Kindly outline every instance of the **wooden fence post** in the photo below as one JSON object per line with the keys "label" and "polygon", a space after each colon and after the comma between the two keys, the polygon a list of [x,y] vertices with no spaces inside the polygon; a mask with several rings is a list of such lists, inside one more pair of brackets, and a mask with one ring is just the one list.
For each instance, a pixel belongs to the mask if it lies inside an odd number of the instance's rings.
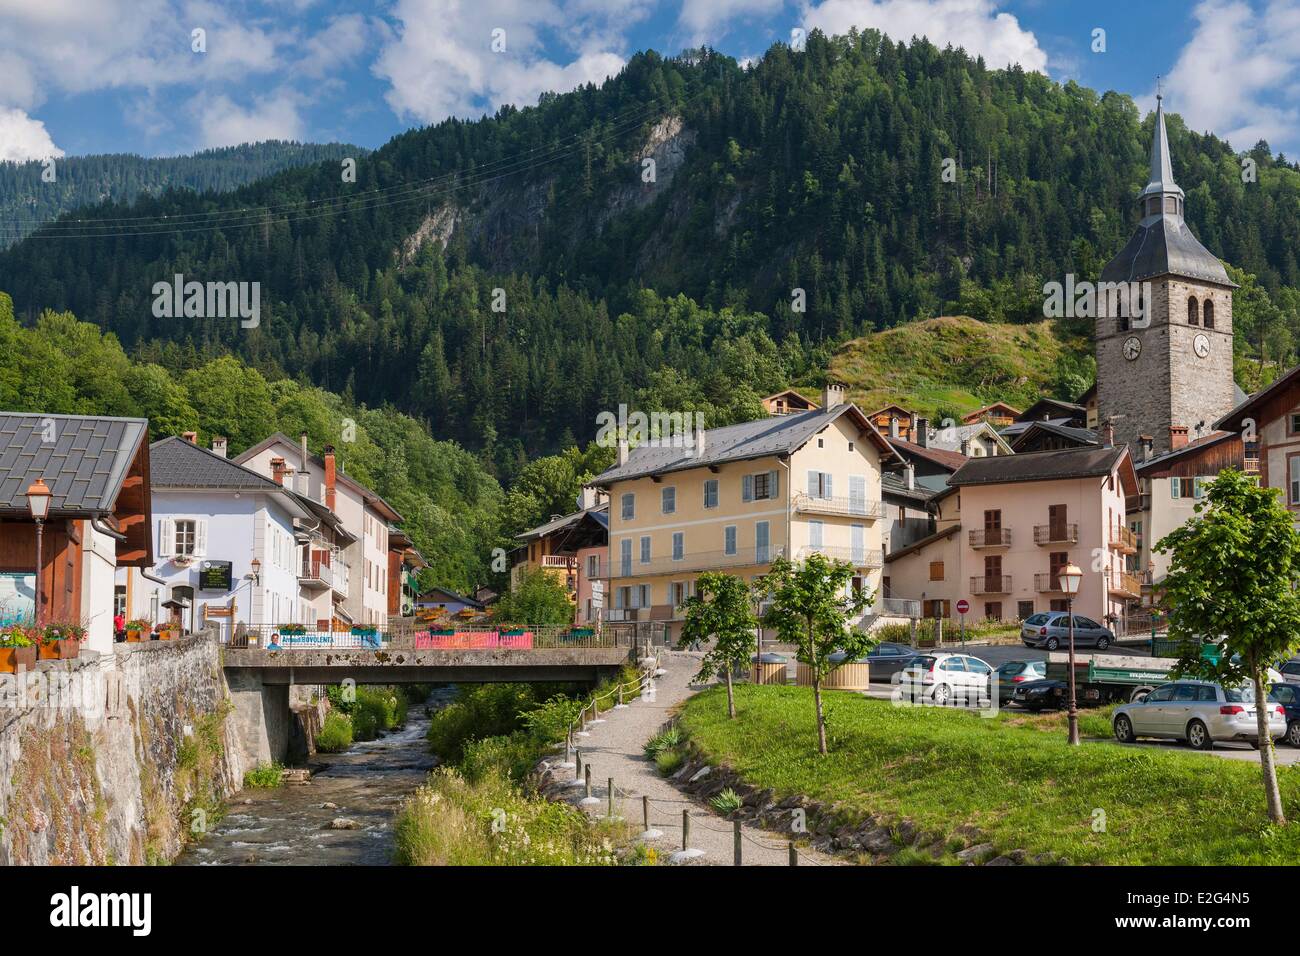
{"label": "wooden fence post", "polygon": [[689,831],[690,827],[689,820],[689,811],[683,808],[682,815],[682,850],[685,851],[689,846]]}
{"label": "wooden fence post", "polygon": [[608,777],[608,817],[612,820],[615,814],[615,798],[614,777]]}
{"label": "wooden fence post", "polygon": [[737,819],[734,823],[734,865],[738,866],[742,866],[742,835],[741,822]]}
{"label": "wooden fence post", "polygon": [[788,846],[789,860],[789,866],[798,866],[798,857],[795,845],[793,841],[791,841]]}

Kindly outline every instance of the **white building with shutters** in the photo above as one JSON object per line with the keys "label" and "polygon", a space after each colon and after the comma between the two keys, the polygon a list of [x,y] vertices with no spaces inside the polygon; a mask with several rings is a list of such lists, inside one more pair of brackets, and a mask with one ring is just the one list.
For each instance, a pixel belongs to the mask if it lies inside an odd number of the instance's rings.
{"label": "white building with shutters", "polygon": [[[184,438],[173,437],[154,443],[150,449],[153,490],[152,502],[156,561],[152,569],[119,569],[116,585],[118,610],[128,619],[143,618],[157,623],[178,618],[188,630],[215,624],[227,635],[239,624],[280,626],[289,623],[316,624],[310,601],[300,593],[301,544],[295,539],[295,518],[300,525],[317,523],[307,504],[288,489]],[[229,586],[223,586],[225,563],[229,563]]]}

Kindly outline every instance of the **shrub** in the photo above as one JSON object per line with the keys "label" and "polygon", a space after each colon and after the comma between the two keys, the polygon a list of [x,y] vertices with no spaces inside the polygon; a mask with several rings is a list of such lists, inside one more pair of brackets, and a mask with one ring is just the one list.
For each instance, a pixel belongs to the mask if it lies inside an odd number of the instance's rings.
{"label": "shrub", "polygon": [[353,741],[365,741],[374,740],[378,735],[379,723],[373,709],[358,707],[350,716]]}
{"label": "shrub", "polygon": [[456,700],[433,715],[427,735],[432,751],[447,763],[458,764],[463,755],[465,744],[473,739],[510,734],[522,726],[521,714],[536,707],[539,689],[523,684],[492,684],[461,688]]}
{"label": "shrub", "polygon": [[283,781],[284,768],[278,761],[268,764],[261,764],[245,773],[244,778],[244,787],[251,789],[268,789],[280,787]]}
{"label": "shrub", "polygon": [[726,816],[740,809],[743,805],[743,800],[732,787],[726,787],[710,800],[711,806],[720,814]]}
{"label": "shrub", "polygon": [[338,753],[344,751],[353,744],[353,727],[351,719],[348,715],[335,711],[330,711],[326,716],[322,727],[317,736],[316,747],[318,751],[328,753]]}
{"label": "shrub", "polygon": [[643,751],[646,757],[653,760],[657,758],[664,751],[678,748],[682,743],[684,738],[679,728],[674,725],[651,737],[643,746]]}
{"label": "shrub", "polygon": [[540,758],[538,746],[532,737],[523,731],[513,734],[495,736],[469,742],[464,746],[464,754],[459,766],[460,771],[469,782],[477,782],[493,772],[514,780],[523,780]]}
{"label": "shrub", "polygon": [[677,750],[662,750],[655,758],[656,767],[661,774],[667,776],[677,771],[685,762],[685,755]]}

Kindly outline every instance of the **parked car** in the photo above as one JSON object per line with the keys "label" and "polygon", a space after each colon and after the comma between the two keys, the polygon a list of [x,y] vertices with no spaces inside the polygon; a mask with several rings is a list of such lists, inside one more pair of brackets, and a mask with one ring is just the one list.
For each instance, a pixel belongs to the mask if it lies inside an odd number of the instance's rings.
{"label": "parked car", "polygon": [[[1194,680],[1180,680],[1157,687],[1143,700],[1122,705],[1115,710],[1112,720],[1114,735],[1121,742],[1132,742],[1141,736],[1185,740],[1195,749],[1209,750],[1216,741],[1245,740],[1258,748],[1258,739],[1253,687],[1248,684],[1227,689],[1220,684]],[[1285,708],[1279,703],[1270,703],[1268,721],[1270,737],[1280,738],[1288,732]]]}
{"label": "parked car", "polygon": [[1028,710],[1037,711],[1065,707],[1068,701],[1068,682],[1056,679],[1040,679],[1028,681],[1014,686],[1010,701]]}
{"label": "parked car", "polygon": [[869,666],[870,680],[891,681],[894,674],[898,673],[906,664],[920,655],[916,650],[908,646],[892,642],[881,642],[866,654]]}
{"label": "parked car", "polygon": [[[1065,612],[1039,612],[1025,619],[1021,631],[1022,642],[1028,647],[1055,650],[1069,645],[1069,614]],[[1074,614],[1074,639],[1076,647],[1095,647],[1100,650],[1104,650],[1114,643],[1115,635],[1111,629],[1084,616]]]}
{"label": "parked car", "polygon": [[899,671],[899,680],[904,698],[915,701],[928,699],[939,705],[970,703],[984,705],[989,699],[993,669],[987,662],[970,655],[939,653],[919,655]]}
{"label": "parked car", "polygon": [[1282,680],[1290,682],[1300,682],[1300,658],[1295,658],[1287,661],[1278,667]]}
{"label": "parked car", "polygon": [[1283,708],[1287,723],[1285,737],[1286,742],[1293,747],[1300,747],[1300,685],[1289,683],[1277,683],[1271,687],[1269,695],[1270,700],[1280,704]]}
{"label": "parked car", "polygon": [[1046,675],[1046,661],[1007,661],[997,667],[999,702],[1005,704],[1010,700],[1017,687],[1024,683],[1044,679]]}

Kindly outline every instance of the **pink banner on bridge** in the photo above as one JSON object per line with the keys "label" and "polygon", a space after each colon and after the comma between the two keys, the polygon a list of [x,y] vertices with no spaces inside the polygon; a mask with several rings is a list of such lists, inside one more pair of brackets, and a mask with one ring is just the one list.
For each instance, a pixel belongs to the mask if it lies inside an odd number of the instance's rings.
{"label": "pink banner on bridge", "polygon": [[427,632],[417,632],[414,636],[415,649],[533,649],[533,632],[511,633],[503,633],[491,631],[472,631],[449,633],[433,633]]}

